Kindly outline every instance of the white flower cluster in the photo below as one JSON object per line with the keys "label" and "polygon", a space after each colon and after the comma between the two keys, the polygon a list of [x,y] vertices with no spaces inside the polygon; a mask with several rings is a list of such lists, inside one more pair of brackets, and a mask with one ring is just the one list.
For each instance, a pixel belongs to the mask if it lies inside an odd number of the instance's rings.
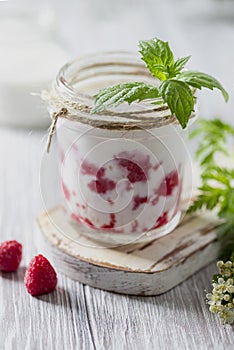
{"label": "white flower cluster", "polygon": [[220,319],[222,324],[232,324],[234,321],[234,263],[230,261],[225,262],[221,261],[218,261],[217,265],[219,269],[219,275],[214,275],[212,284],[213,288],[212,293],[208,293],[206,296],[207,298],[207,302],[210,306],[209,308],[212,313],[216,313]]}

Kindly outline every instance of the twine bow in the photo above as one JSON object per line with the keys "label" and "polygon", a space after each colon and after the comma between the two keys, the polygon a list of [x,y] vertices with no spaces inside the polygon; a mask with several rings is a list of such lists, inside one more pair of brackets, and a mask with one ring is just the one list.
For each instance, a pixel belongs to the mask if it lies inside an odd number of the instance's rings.
{"label": "twine bow", "polygon": [[[58,118],[65,118],[72,121],[79,121],[83,118],[77,115],[78,112],[90,112],[91,108],[89,106],[69,100],[63,98],[59,95],[54,87],[52,87],[51,91],[45,91],[47,90],[42,91],[41,96],[42,99],[48,102],[52,110],[50,114],[51,116],[52,122],[49,129],[49,133],[47,143],[47,153],[49,153],[50,148],[53,136],[55,134]],[[87,120],[87,117],[84,119]]]}
{"label": "twine bow", "polygon": [[47,143],[47,153],[49,153],[50,148],[52,140],[52,138],[55,133],[57,121],[59,117],[64,117],[68,112],[68,110],[64,107],[57,112],[53,112],[52,117],[52,122],[50,127],[49,132]]}

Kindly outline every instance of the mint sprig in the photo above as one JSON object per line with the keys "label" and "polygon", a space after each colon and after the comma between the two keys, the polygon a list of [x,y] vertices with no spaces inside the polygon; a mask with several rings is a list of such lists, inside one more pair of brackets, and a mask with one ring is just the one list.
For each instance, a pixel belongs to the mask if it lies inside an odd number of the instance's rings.
{"label": "mint sprig", "polygon": [[100,90],[98,94],[94,96],[95,100],[91,113],[99,113],[110,107],[116,107],[120,104],[126,102],[130,104],[133,102],[151,99],[151,103],[156,104],[159,100],[163,103],[167,104],[172,113],[176,116],[182,128],[186,127],[190,116],[194,109],[195,99],[193,93],[194,88],[203,89],[201,88],[216,89],[221,91],[225,100],[228,101],[228,94],[218,80],[207,74],[195,71],[182,71],[191,56],[175,59],[173,53],[170,48],[168,43],[154,37],[153,39],[139,42],[139,50],[142,59],[151,73],[157,80],[154,86],[139,82],[124,83],[116,85]]}

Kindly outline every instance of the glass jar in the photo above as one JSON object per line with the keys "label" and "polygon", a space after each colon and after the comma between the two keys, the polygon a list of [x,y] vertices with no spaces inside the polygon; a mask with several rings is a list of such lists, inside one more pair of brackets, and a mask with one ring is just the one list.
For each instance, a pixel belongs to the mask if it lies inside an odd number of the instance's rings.
{"label": "glass jar", "polygon": [[[122,244],[135,243],[155,239],[172,231],[179,224],[181,217],[181,202],[184,179],[184,168],[189,159],[184,139],[186,132],[181,127],[166,105],[153,105],[150,100],[130,105],[124,104],[98,114],[89,114],[93,104],[93,95],[102,88],[115,84],[130,81],[143,81],[150,84],[157,84],[156,79],[152,77],[138,58],[132,53],[115,53],[111,52],[79,59],[67,64],[60,70],[50,96],[51,104],[50,111],[54,117],[62,116],[57,120],[57,139],[60,162],[60,170],[61,188],[64,194],[65,204],[69,218],[84,234],[95,240],[118,245]],[[194,119],[192,114],[190,122]]]}

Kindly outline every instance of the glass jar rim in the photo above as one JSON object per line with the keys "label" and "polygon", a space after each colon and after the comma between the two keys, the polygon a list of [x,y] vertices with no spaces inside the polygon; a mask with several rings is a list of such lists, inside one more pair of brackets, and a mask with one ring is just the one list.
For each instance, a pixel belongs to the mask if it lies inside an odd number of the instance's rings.
{"label": "glass jar rim", "polygon": [[80,91],[75,85],[82,83],[90,79],[94,80],[103,77],[111,77],[117,80],[117,74],[127,81],[144,81],[155,85],[159,85],[159,81],[151,75],[136,53],[124,51],[112,51],[83,56],[65,64],[60,70],[57,76],[55,86],[55,91],[66,100],[72,101],[74,106],[79,105],[77,112],[78,116],[77,120],[96,127],[111,129],[133,129],[158,127],[173,123],[177,123],[177,119],[171,113],[167,105],[153,105],[151,100],[134,103],[130,105],[125,104],[120,107],[112,108],[97,114],[89,114],[94,104],[94,97],[88,93]]}
{"label": "glass jar rim", "polygon": [[[75,89],[66,77],[68,70],[78,65],[76,70],[76,74],[80,74],[82,71],[95,68],[96,67],[104,66],[110,64],[114,65],[113,57],[120,56],[120,59],[128,59],[124,64],[126,65],[135,67],[136,66],[140,67],[143,71],[144,74],[151,77],[151,76],[134,52],[122,51],[108,51],[104,52],[98,52],[91,55],[83,55],[76,58],[68,62],[61,67],[56,77],[56,83],[58,88],[60,88],[62,93],[69,94],[72,98],[76,99],[80,96],[89,98],[93,97],[86,93],[83,93]],[[123,65],[124,62],[115,62],[119,65]],[[136,61],[131,63],[130,64],[129,59]],[[79,75],[76,77],[79,78]]]}
{"label": "glass jar rim", "polygon": [[[131,105],[125,103],[117,107],[109,108],[96,114],[90,112],[94,104],[94,94],[83,92],[81,88],[82,84],[86,84],[92,81],[96,83],[101,81],[105,85],[101,88],[113,85],[117,83],[129,81],[147,82],[149,84],[157,86],[160,82],[157,78],[153,77],[136,53],[124,51],[112,51],[83,56],[76,59],[65,64],[59,71],[48,98],[51,106],[52,118],[64,117],[69,120],[78,122],[100,128],[112,130],[124,130],[157,128],[171,124],[179,124],[175,116],[171,112],[166,104],[152,104],[156,99],[132,103]],[[108,79],[112,79],[113,84],[107,84]],[[196,115],[192,113],[191,118]]]}
{"label": "glass jar rim", "polygon": [[[161,128],[168,125],[175,126],[180,126],[178,121],[174,114],[172,114],[167,104],[152,104],[153,100],[148,100],[139,102],[135,102],[130,105],[125,103],[117,107],[102,111],[97,114],[90,113],[94,103],[94,94],[88,94],[83,92],[77,88],[77,84],[93,79],[101,78],[106,85],[107,77],[112,79],[115,86],[118,75],[124,82],[129,81],[143,81],[157,86],[160,82],[154,77],[150,73],[136,53],[124,51],[112,51],[83,56],[66,63],[59,71],[55,81],[52,86],[50,91],[43,91],[42,98],[48,102],[52,121],[49,134],[47,146],[47,153],[49,151],[53,135],[55,132],[57,120],[61,118],[70,121],[88,125],[95,128],[101,129],[126,131],[132,130],[160,128],[160,132],[163,132]],[[190,122],[194,121],[196,113],[194,111],[190,117]]]}

